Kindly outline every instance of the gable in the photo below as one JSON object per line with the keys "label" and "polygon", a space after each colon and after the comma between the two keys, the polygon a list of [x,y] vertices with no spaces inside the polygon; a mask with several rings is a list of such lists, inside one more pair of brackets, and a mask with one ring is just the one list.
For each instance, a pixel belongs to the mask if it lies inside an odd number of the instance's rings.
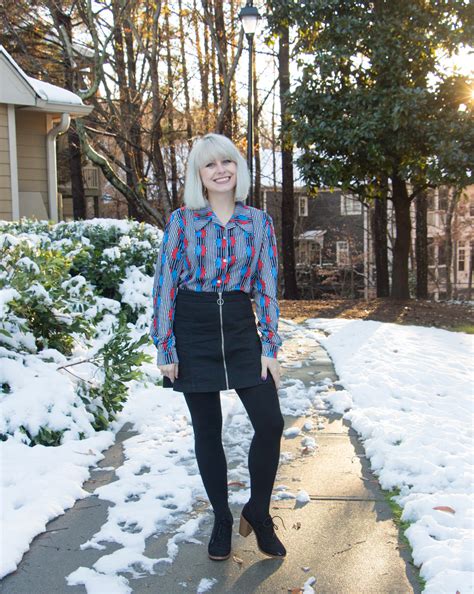
{"label": "gable", "polygon": [[2,83],[0,86],[0,103],[10,104],[22,106],[34,106],[36,103],[36,95],[34,90],[20,74],[17,69],[13,66],[5,55],[1,51],[0,56],[0,79]]}

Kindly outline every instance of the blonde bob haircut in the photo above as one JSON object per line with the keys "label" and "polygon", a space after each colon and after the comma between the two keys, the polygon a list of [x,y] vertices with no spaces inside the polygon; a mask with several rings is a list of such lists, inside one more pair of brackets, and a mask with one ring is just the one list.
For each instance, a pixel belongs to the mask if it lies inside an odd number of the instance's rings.
{"label": "blonde bob haircut", "polygon": [[187,207],[193,209],[199,209],[205,207],[207,204],[204,192],[205,190],[200,176],[199,169],[208,163],[217,160],[228,159],[236,163],[237,167],[236,177],[237,179],[234,196],[235,201],[239,200],[246,201],[250,185],[250,176],[246,162],[233,142],[227,137],[223,135],[213,133],[209,133],[198,139],[194,143],[189,155],[187,164],[184,191],[184,202]]}

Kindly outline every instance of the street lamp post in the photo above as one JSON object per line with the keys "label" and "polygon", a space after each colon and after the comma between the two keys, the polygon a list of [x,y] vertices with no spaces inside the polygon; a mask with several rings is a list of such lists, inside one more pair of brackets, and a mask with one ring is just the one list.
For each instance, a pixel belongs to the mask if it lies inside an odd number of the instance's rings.
{"label": "street lamp post", "polygon": [[239,16],[248,41],[249,49],[249,63],[248,94],[248,119],[247,142],[248,146],[247,151],[247,159],[250,176],[250,181],[249,198],[248,203],[253,206],[254,197],[253,186],[253,59],[253,39],[256,29],[258,20],[260,16],[257,8],[253,6],[253,0],[248,0],[246,6],[241,9]]}

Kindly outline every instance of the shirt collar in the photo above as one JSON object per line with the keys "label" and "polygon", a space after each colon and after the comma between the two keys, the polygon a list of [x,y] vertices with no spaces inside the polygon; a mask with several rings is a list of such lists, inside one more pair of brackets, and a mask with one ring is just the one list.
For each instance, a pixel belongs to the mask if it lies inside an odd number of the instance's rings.
{"label": "shirt collar", "polygon": [[[250,207],[242,201],[236,201],[234,213],[227,225],[227,228],[232,228],[237,225],[249,233],[253,231],[253,227],[252,218],[250,212]],[[193,220],[195,229],[198,230],[202,229],[206,224],[212,221],[222,226],[221,223],[212,209],[209,203],[207,202],[206,206],[200,209],[193,210]]]}

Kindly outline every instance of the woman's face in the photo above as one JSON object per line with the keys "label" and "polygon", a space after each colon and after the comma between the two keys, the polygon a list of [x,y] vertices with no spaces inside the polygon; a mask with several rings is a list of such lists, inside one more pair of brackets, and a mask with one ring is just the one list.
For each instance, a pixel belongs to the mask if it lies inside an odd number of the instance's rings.
{"label": "woman's face", "polygon": [[219,159],[215,160],[211,160],[198,170],[199,171],[203,185],[210,193],[221,192],[228,192],[232,190],[236,187],[237,179],[237,164],[233,161],[229,159]]}

